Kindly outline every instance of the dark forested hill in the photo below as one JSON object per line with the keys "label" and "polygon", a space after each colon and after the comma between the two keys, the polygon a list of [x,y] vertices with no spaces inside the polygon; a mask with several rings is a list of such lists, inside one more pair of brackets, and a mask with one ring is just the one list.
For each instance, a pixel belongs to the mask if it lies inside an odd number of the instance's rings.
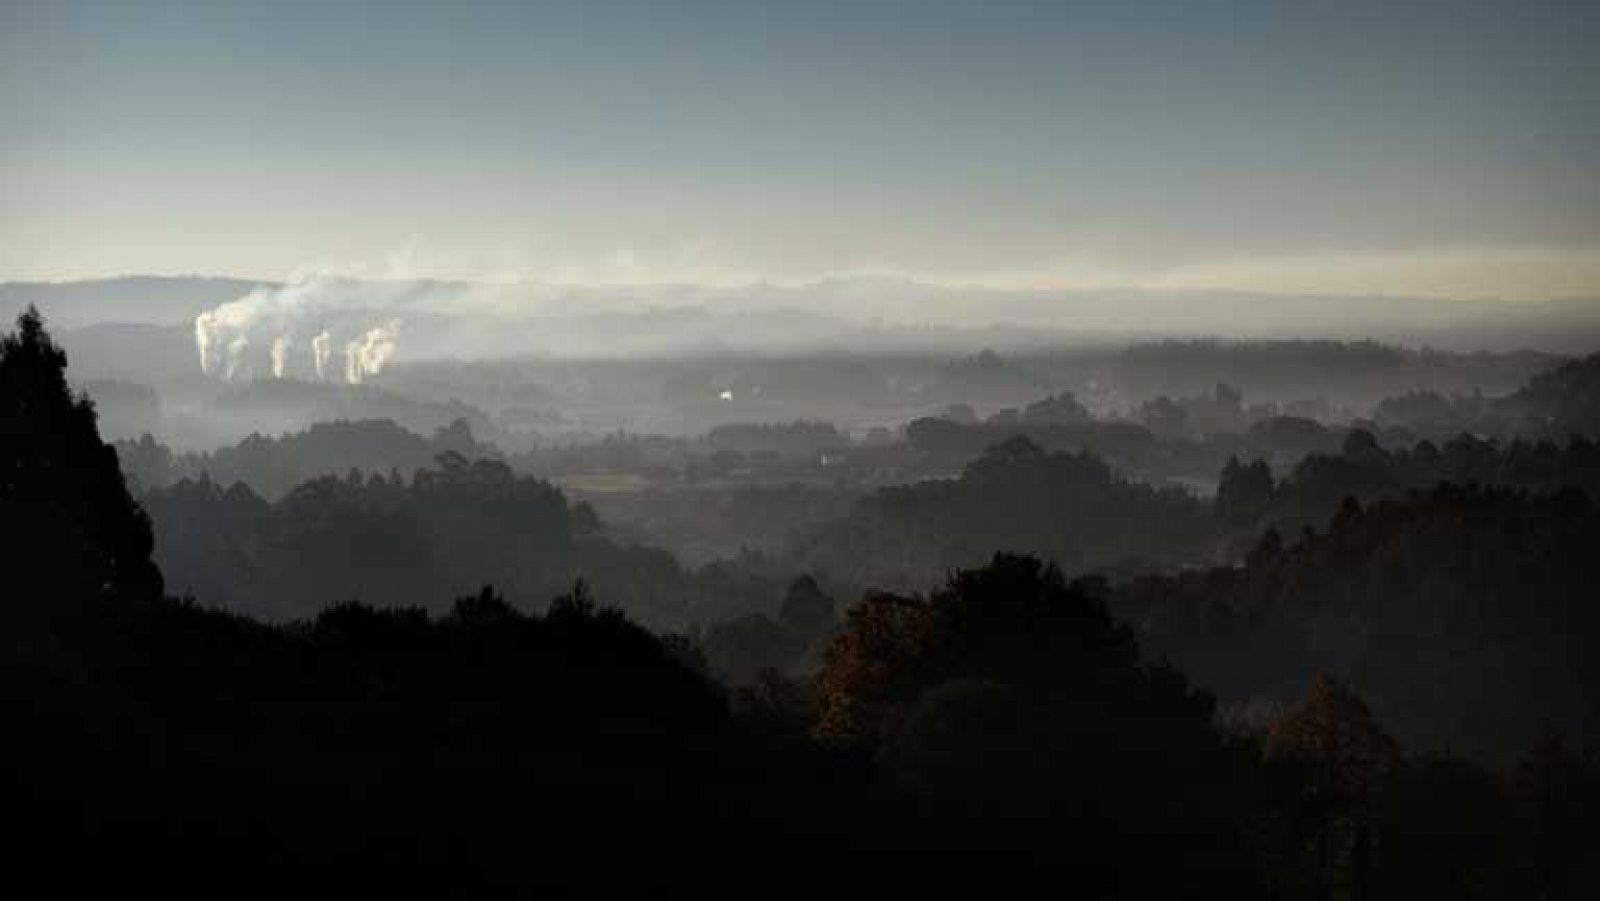
{"label": "dark forested hill", "polygon": [[1445,485],[1398,500],[1344,504],[1327,529],[1288,542],[1269,532],[1243,565],[1136,578],[1117,592],[1115,609],[1139,625],[1144,641],[1230,700],[1286,696],[1320,670],[1343,675],[1372,701],[1375,711],[1411,746],[1467,752],[1484,759],[1501,759],[1552,727],[1592,735],[1600,729],[1600,671],[1591,650],[1600,640],[1600,555],[1600,511],[1579,492],[1533,495],[1509,490]]}
{"label": "dark forested hill", "polygon": [[182,479],[206,478],[224,485],[243,481],[251,490],[270,499],[277,499],[299,484],[321,476],[349,474],[350,470],[386,474],[396,471],[407,474],[433,463],[437,455],[451,451],[469,459],[499,457],[497,449],[477,442],[465,419],[437,429],[429,439],[403,428],[391,420],[339,420],[315,423],[305,430],[272,437],[254,433],[237,444],[206,453],[175,453],[145,433],[139,439],[116,442],[123,469],[139,490],[156,490]]}
{"label": "dark forested hill", "polygon": [[[686,578],[668,554],[598,540],[592,512],[500,461],[447,451],[412,475],[317,477],[268,502],[243,485],[184,479],[147,493],[155,529],[125,487],[115,451],[96,432],[94,406],[69,392],[65,356],[31,314],[0,345],[0,522],[10,553],[0,611],[0,768],[15,885],[36,876],[64,895],[158,889],[162,895],[649,896],[690,891],[701,897],[1016,896],[1048,886],[1068,895],[1123,898],[1594,897],[1600,766],[1575,740],[1594,734],[1597,510],[1584,496],[1445,486],[1401,501],[1344,505],[1328,529],[1287,545],[1269,532],[1243,566],[1181,571],[1112,584],[1015,553],[955,564],[993,542],[1040,547],[1079,566],[1106,566],[1137,550],[1159,562],[1237,525],[1227,506],[1273,497],[1265,466],[1232,466],[1222,506],[1122,481],[1094,456],[1046,453],[1022,438],[996,446],[954,479],[880,492],[861,504],[862,531],[828,536],[829,560],[948,566],[929,594],[868,594],[837,617],[834,600],[814,578],[791,581],[773,620],[747,616],[695,638],[651,633],[605,601],[617,598],[658,623],[718,604],[749,610],[761,565],[714,565]],[[1414,754],[1437,746],[1521,760],[1500,779],[1462,758]],[[1285,700],[1267,714],[1217,716],[1209,683],[1225,697]],[[761,672],[760,643],[795,658],[813,647],[815,671]],[[166,586],[291,622],[273,624],[162,596]],[[742,676],[736,691],[714,683],[711,669]]]}
{"label": "dark forested hill", "polygon": [[437,468],[422,468],[409,477],[352,474],[309,480],[270,504],[239,482],[227,488],[209,479],[185,480],[143,496],[156,527],[157,557],[174,591],[257,616],[281,620],[309,615],[329,603],[357,599],[383,606],[434,606],[478,583],[494,583],[523,608],[537,606],[582,574],[606,590],[640,581],[637,569],[647,569],[653,590],[619,592],[634,615],[657,624],[680,621],[691,600],[684,573],[670,557],[623,550],[593,535],[592,515],[570,508],[560,491],[546,482],[513,475],[504,463],[445,455]]}
{"label": "dark forested hill", "polygon": [[1464,432],[1500,437],[1563,438],[1573,435],[1600,437],[1600,354],[1593,354],[1537,373],[1518,389],[1500,396],[1488,396],[1476,391],[1469,394],[1442,393],[1435,390],[1415,390],[1387,398],[1374,407],[1374,417],[1381,425],[1404,428],[1420,437],[1440,439]]}
{"label": "dark forested hill", "polygon": [[1425,492],[1442,483],[1489,486],[1546,493],[1572,489],[1600,501],[1600,444],[1578,436],[1564,442],[1515,440],[1504,442],[1460,434],[1438,445],[1424,440],[1411,447],[1383,448],[1368,431],[1349,432],[1338,453],[1309,455],[1278,481],[1263,462],[1243,465],[1232,460],[1221,473],[1216,508],[1223,525],[1237,529],[1232,537],[1251,542],[1268,527],[1290,536],[1307,527],[1323,528],[1348,497],[1362,502],[1402,498],[1412,492]]}
{"label": "dark forested hill", "polygon": [[920,585],[932,574],[982,562],[1000,549],[1039,554],[1071,571],[1164,564],[1187,560],[1202,552],[1210,533],[1207,505],[1178,489],[1158,489],[1123,479],[1099,458],[1089,454],[1047,453],[1025,438],[1014,438],[997,445],[967,466],[959,477],[881,489],[860,502],[851,517],[805,529],[796,540],[795,557],[804,567],[826,570],[864,585],[893,588]]}

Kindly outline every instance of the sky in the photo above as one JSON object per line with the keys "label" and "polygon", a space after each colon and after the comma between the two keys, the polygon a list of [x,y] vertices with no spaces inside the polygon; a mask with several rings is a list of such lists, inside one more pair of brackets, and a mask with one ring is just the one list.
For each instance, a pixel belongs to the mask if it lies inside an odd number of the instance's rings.
{"label": "sky", "polygon": [[1509,298],[1600,297],[1600,4],[1589,2],[1005,2],[474,2],[107,2],[0,0],[0,280],[194,273],[280,278],[311,270],[600,284],[792,282],[862,274],[905,276],[944,284],[1047,289],[1145,288]]}

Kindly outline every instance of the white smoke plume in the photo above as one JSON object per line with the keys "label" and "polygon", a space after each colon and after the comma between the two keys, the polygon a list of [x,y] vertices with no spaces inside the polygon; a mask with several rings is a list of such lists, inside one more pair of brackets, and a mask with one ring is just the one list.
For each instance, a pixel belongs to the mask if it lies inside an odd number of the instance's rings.
{"label": "white smoke plume", "polygon": [[317,380],[324,380],[327,376],[327,368],[331,358],[331,336],[328,331],[324,330],[311,339],[314,367]]}
{"label": "white smoke plume", "polygon": [[250,335],[256,322],[261,318],[249,302],[259,291],[240,300],[221,305],[198,316],[195,322],[195,332],[200,364],[203,372],[210,373],[221,370],[224,378],[232,379],[244,362],[244,356],[250,345]]}
{"label": "white smoke plume", "polygon": [[263,286],[244,296],[201,313],[195,320],[195,337],[201,371],[230,379],[269,371],[277,379],[298,372],[324,380],[337,378],[332,358],[336,341],[346,350],[344,380],[354,385],[378,375],[399,350],[399,330],[405,314],[435,311],[462,289],[430,282],[381,280],[312,275],[275,287]]}
{"label": "white smoke plume", "polygon": [[398,319],[370,329],[363,336],[346,344],[346,381],[351,384],[359,384],[367,378],[380,374],[384,365],[397,348],[396,340],[400,324]]}
{"label": "white smoke plume", "polygon": [[[854,319],[836,311],[855,311],[857,319],[878,309],[858,295],[890,294],[920,311],[933,290],[898,284],[847,284],[719,286],[581,283],[495,279],[444,281],[418,279],[402,260],[369,275],[316,273],[294,276],[281,285],[265,285],[198,315],[193,323],[201,371],[217,378],[313,378],[325,382],[369,383],[400,360],[511,358],[532,355],[569,357],[689,353],[732,344],[754,348],[802,347],[834,340]],[[824,311],[814,316],[796,315],[795,311]]]}
{"label": "white smoke plume", "polygon": [[214,314],[208,311],[202,313],[197,317],[195,325],[195,333],[201,371],[209,374],[217,361],[213,358],[214,349],[213,335],[217,332],[217,325]]}
{"label": "white smoke plume", "polygon": [[287,335],[280,335],[273,340],[270,353],[273,377],[279,379],[284,378],[285,365],[288,351],[292,341]]}
{"label": "white smoke plume", "polygon": [[247,336],[240,334],[229,341],[227,351],[227,363],[225,371],[225,378],[229,380],[233,379],[243,361],[250,342]]}

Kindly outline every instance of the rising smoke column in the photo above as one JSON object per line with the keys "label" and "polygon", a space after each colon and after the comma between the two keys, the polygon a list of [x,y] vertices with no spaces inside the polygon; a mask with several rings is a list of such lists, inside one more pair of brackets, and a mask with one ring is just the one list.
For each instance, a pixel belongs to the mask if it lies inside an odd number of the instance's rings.
{"label": "rising smoke column", "polygon": [[363,336],[346,344],[346,381],[350,384],[358,384],[367,378],[379,374],[387,361],[397,348],[396,340],[400,323],[398,319],[370,329]]}
{"label": "rising smoke column", "polygon": [[217,324],[215,316],[210,310],[202,313],[196,318],[195,327],[195,334],[200,366],[203,373],[209,374],[217,362],[214,357],[215,351],[215,336],[217,332]]}
{"label": "rising smoke column", "polygon": [[202,371],[229,379],[251,372],[245,356],[251,348],[268,347],[272,376],[282,379],[288,369],[290,351],[298,344],[309,343],[313,367],[319,380],[337,379],[332,361],[336,336],[344,340],[345,362],[344,379],[353,385],[379,374],[396,351],[401,317],[395,314],[440,302],[441,291],[433,283],[408,281],[365,281],[353,278],[313,275],[279,286],[262,286],[239,298],[201,313],[195,320],[195,340]]}
{"label": "rising smoke column", "polygon": [[244,297],[199,314],[195,321],[195,336],[201,370],[206,373],[221,372],[225,379],[232,379],[243,363],[243,356],[252,343],[251,336],[270,312],[268,294],[264,289],[257,289]]}
{"label": "rising smoke column", "polygon": [[280,379],[284,378],[285,363],[288,350],[291,344],[291,339],[286,335],[281,335],[273,340],[270,352],[272,372],[274,378]]}
{"label": "rising smoke column", "polygon": [[227,355],[225,373],[225,379],[232,381],[243,361],[244,355],[250,344],[247,336],[240,334],[230,340],[227,346]]}
{"label": "rising smoke column", "polygon": [[331,336],[328,330],[324,330],[311,339],[314,366],[316,377],[319,381],[326,379],[328,364],[331,358]]}

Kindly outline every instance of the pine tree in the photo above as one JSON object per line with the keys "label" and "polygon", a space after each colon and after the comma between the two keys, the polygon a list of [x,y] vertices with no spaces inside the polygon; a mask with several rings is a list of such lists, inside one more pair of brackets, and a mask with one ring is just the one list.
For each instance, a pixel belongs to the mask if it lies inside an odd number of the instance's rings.
{"label": "pine tree", "polygon": [[19,317],[16,331],[0,339],[0,528],[11,564],[8,580],[16,592],[14,601],[39,603],[44,592],[78,598],[110,596],[133,599],[160,598],[163,580],[151,558],[153,540],[148,518],[127,492],[115,450],[100,440],[92,403],[71,391],[66,380],[67,356],[48,334],[37,310],[30,308]]}

